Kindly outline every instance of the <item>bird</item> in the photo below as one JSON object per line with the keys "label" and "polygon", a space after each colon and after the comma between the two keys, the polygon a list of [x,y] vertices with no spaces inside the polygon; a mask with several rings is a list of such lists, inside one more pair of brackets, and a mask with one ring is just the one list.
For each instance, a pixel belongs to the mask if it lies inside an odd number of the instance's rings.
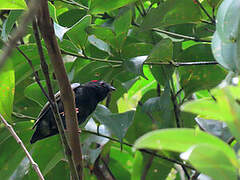
{"label": "bird", "polygon": [[[84,84],[74,83],[71,86],[75,95],[76,113],[77,113],[78,121],[79,125],[83,123],[88,117],[96,108],[98,103],[102,101],[106,98],[109,93],[115,90],[115,88],[104,81],[97,80],[93,80]],[[32,137],[31,138],[30,143],[32,144],[39,140],[55,135],[59,133],[57,127],[52,110],[51,109],[50,104],[48,101],[44,106],[40,112],[36,121],[32,129],[36,129]],[[63,104],[60,98],[60,92],[57,92],[55,95],[56,100],[60,115],[65,129],[66,129],[66,125],[64,113],[64,109]]]}

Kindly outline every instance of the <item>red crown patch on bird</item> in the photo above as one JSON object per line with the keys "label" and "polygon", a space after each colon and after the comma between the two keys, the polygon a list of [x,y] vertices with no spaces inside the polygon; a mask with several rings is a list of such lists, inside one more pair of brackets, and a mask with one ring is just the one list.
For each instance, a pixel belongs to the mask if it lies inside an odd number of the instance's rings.
{"label": "red crown patch on bird", "polygon": [[93,80],[90,82],[98,82],[98,80]]}

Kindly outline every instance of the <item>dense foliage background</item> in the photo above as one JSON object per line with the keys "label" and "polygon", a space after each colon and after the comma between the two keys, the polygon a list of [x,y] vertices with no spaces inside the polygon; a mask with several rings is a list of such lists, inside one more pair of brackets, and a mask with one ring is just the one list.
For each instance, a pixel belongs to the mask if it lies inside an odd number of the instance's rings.
{"label": "dense foliage background", "polygon": [[[103,176],[107,179],[169,179],[206,179],[205,174],[215,179],[237,179],[240,165],[236,156],[239,146],[238,142],[240,135],[240,115],[239,106],[235,99],[239,98],[239,86],[228,86],[223,89],[217,88],[210,90],[220,84],[227,77],[227,72],[215,62],[211,49],[211,39],[215,29],[215,16],[221,0],[96,0],[56,0],[49,3],[50,14],[54,22],[55,31],[69,77],[71,82],[84,83],[91,80],[104,80],[112,84],[117,90],[100,105],[89,119],[81,135],[82,149],[84,153],[85,166],[84,173],[85,179],[99,179]],[[46,179],[69,179],[69,169],[58,136],[51,137],[31,145],[29,141],[33,132],[32,128],[34,121],[47,100],[35,81],[32,70],[25,58],[16,48],[0,73],[0,112],[13,127],[24,143],[41,170]],[[0,125],[0,179],[38,179],[23,151],[1,122]],[[24,0],[7,1],[1,0],[0,5],[1,48],[21,22],[21,16],[27,8]],[[46,86],[43,74],[41,70],[39,57],[31,24],[28,25],[26,34],[17,46],[32,62],[40,77],[42,85]],[[58,88],[46,49],[43,42],[45,56],[49,64],[51,81],[56,93]],[[96,133],[99,128],[99,134]]]}

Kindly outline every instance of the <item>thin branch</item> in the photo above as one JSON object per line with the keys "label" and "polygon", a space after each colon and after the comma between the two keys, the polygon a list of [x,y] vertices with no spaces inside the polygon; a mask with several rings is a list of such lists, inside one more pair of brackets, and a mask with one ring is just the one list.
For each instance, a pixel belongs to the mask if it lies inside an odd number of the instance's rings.
{"label": "thin branch", "polygon": [[195,37],[183,35],[181,34],[171,32],[164,30],[162,30],[158,28],[152,28],[153,31],[162,33],[168,35],[175,36],[173,37],[181,38],[185,40],[191,40],[197,42],[211,42],[211,40],[207,40]]}
{"label": "thin branch", "polygon": [[33,168],[37,174],[40,180],[44,180],[44,178],[40,170],[38,165],[33,159],[28,151],[22,141],[18,136],[10,124],[8,124],[8,122],[4,119],[2,115],[0,113],[0,116],[1,120],[6,127],[10,132],[14,138],[17,142],[22,148],[30,162]]}
{"label": "thin branch", "polygon": [[207,11],[202,5],[199,1],[200,0],[194,0],[204,12],[208,17],[214,25],[216,24],[214,19],[211,17]]}
{"label": "thin branch", "polygon": [[154,159],[154,155],[151,155],[148,160],[147,164],[146,164],[144,169],[142,173],[141,180],[145,180],[147,176],[147,174],[149,170],[151,167],[152,163]]}
{"label": "thin branch", "polygon": [[[216,61],[209,61],[191,62],[181,62],[167,61],[161,62],[144,62],[143,66],[144,65],[171,65],[175,67],[186,66],[206,65],[215,65],[219,63]],[[122,64],[123,62],[123,60],[112,60],[96,58],[83,56],[75,53],[69,52],[62,50],[61,51],[62,55],[63,54],[72,56],[81,58],[92,61],[107,63],[118,64]]]}
{"label": "thin branch", "polygon": [[[160,155],[154,152],[150,151],[146,149],[139,149],[140,152],[146,153],[165,160],[170,162],[178,164],[186,167],[187,168],[194,170],[195,170],[192,166],[188,165],[176,160],[166,157],[162,155]],[[115,142],[120,143],[121,143],[130,147],[133,147],[133,145],[125,142],[121,142],[117,139],[107,136],[103,135],[104,134],[99,134],[99,133],[87,130],[80,130],[83,132],[91,134],[98,136],[103,137]]]}
{"label": "thin branch", "polygon": [[37,118],[30,116],[19,113],[15,112],[12,112],[12,115],[18,118],[25,119],[33,120],[37,120]]}
{"label": "thin branch", "polygon": [[137,4],[136,2],[135,5],[139,13],[143,18],[144,16],[143,11],[142,13],[140,9]]}
{"label": "thin branch", "polygon": [[0,69],[2,68],[8,58],[11,54],[14,47],[15,48],[17,44],[17,43],[24,35],[27,28],[28,23],[31,22],[31,21],[35,14],[38,10],[39,6],[39,2],[37,0],[33,0],[29,3],[29,7],[28,10],[23,16],[16,31],[13,33],[12,37],[4,48],[2,53],[0,57]]}
{"label": "thin branch", "polygon": [[142,9],[143,15],[146,16],[147,14],[147,13],[144,7],[142,0],[138,0],[140,1],[140,5]]}
{"label": "thin branch", "polygon": [[53,66],[54,72],[59,85],[61,99],[63,103],[64,107],[64,111],[68,135],[69,144],[71,149],[73,160],[78,173],[78,178],[83,180],[83,163],[81,147],[78,132],[78,122],[76,112],[75,101],[73,91],[70,84],[66,71],[64,64],[57,41],[54,30],[53,23],[49,15],[48,2],[47,0],[41,0],[41,5],[40,12],[38,18],[38,24],[43,38],[46,45],[51,62]]}
{"label": "thin branch", "polygon": [[186,175],[187,179],[190,180],[190,176],[187,170],[184,166],[181,166],[183,170],[185,175]]}
{"label": "thin branch", "polygon": [[[33,28],[36,41],[37,44],[40,57],[42,69],[44,73],[45,78],[47,83],[48,90],[50,97],[48,95],[44,89],[41,83],[37,72],[36,72],[31,60],[30,59],[21,49],[17,47],[17,49],[24,57],[27,61],[31,67],[34,74],[35,79],[39,86],[41,90],[45,96],[48,100],[50,104],[50,106],[54,114],[55,119],[57,124],[62,143],[64,146],[66,157],[67,157],[69,162],[70,170],[75,171],[74,164],[71,154],[71,151],[67,141],[67,139],[64,133],[64,130],[62,122],[60,119],[61,119],[58,113],[57,106],[55,100],[54,94],[52,88],[49,76],[48,69],[43,52],[37,27],[35,20],[33,22]],[[26,116],[21,117],[24,118],[22,117],[27,118]]]}
{"label": "thin branch", "polygon": [[69,0],[60,0],[60,1],[68,4],[77,6],[87,11],[89,10],[89,8],[72,0],[68,1]]}
{"label": "thin branch", "polygon": [[32,63],[32,62],[24,52],[18,47],[15,48],[21,53],[24,58],[25,58],[32,69],[35,79],[39,86],[41,90],[45,96],[51,104],[53,103],[46,92],[42,85],[40,81],[40,79],[37,72],[34,67]]}

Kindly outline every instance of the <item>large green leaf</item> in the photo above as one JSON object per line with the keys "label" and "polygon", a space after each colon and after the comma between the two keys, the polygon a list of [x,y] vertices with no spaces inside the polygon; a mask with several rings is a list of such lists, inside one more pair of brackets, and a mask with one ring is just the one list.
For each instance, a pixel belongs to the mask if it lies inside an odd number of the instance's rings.
{"label": "large green leaf", "polygon": [[129,111],[124,113],[118,114],[114,114],[109,111],[106,107],[102,105],[98,105],[93,115],[93,117],[101,123],[105,125],[110,131],[110,132],[116,136],[122,141],[129,127],[132,123],[134,116],[134,111]]}
{"label": "large green leaf", "polygon": [[[155,45],[147,59],[146,62],[150,61],[153,62],[169,62],[172,60],[173,54],[173,44],[171,40],[169,39],[164,39],[159,42],[159,43]],[[166,80],[168,80],[171,78],[174,68],[170,65],[153,65],[155,66],[150,66],[151,71],[155,79],[161,84],[165,84]]]}
{"label": "large green leaf", "polygon": [[[24,168],[23,170],[25,174],[28,170],[29,164],[28,166],[28,161],[25,160],[25,163],[23,163],[23,160],[26,156],[25,153],[21,147],[16,141],[5,127],[1,127],[0,130],[0,135],[3,139],[0,142],[0,151],[1,155],[0,162],[0,177],[3,179],[10,179],[10,177],[14,177],[14,176],[18,177],[22,177],[22,172],[18,171],[16,171],[21,164],[22,164],[22,162],[25,167]],[[19,123],[16,123],[13,127],[15,131],[30,152],[32,148],[29,141],[31,134],[32,134],[30,130],[33,124],[29,122],[24,122]],[[19,174],[14,174],[16,173],[21,173]]]}
{"label": "large green leaf", "polygon": [[7,121],[11,121],[11,115],[13,107],[14,94],[15,86],[15,76],[13,67],[12,63],[12,59],[9,59],[8,61],[0,71],[0,113]]}
{"label": "large green leaf", "polygon": [[126,70],[135,74],[135,75],[144,77],[146,79],[148,78],[144,75],[143,70],[143,64],[147,58],[147,56],[139,56],[137,57],[126,60],[123,62],[123,66]]}
{"label": "large green leaf", "polygon": [[16,21],[20,16],[23,12],[22,10],[12,10],[12,12],[11,10],[7,19],[6,19],[3,25],[2,34],[1,32],[1,37],[4,41],[8,40],[8,36],[12,30],[14,25],[16,22]]}
{"label": "large green leaf", "polygon": [[212,100],[208,99],[201,99],[186,103],[183,107],[184,110],[187,111],[198,114],[199,115],[204,118],[208,119],[212,119],[219,120],[226,122],[232,134],[236,137],[239,142],[240,140],[240,115],[239,106],[231,94],[229,88],[224,88],[226,89],[217,89],[213,91],[213,93],[217,101]]}
{"label": "large green leaf", "polygon": [[238,16],[238,11],[240,7],[240,3],[239,1],[231,0],[226,0],[222,2],[218,10],[216,22],[216,30],[218,33],[220,37],[223,42],[234,42],[238,39],[240,16]]}
{"label": "large green leaf", "polygon": [[[180,83],[182,87],[184,90],[186,96],[188,96],[192,93],[199,90],[204,89],[208,89],[212,88],[216,86],[225,78],[226,74],[226,73],[223,69],[218,66],[214,65],[204,65],[202,66],[182,66],[178,68],[180,76]],[[191,61],[195,62],[202,61],[215,61],[211,52],[211,48],[209,44],[199,44],[190,47],[183,51],[181,55],[178,57],[178,61],[188,62]]]}
{"label": "large green leaf", "polygon": [[233,180],[237,180],[237,168],[239,168],[239,164],[234,164],[237,162],[234,162],[220,149],[211,144],[200,144],[202,145],[197,145],[192,147],[187,151],[185,153],[181,154],[181,156],[184,160],[188,160],[197,170],[213,178],[213,179],[224,180],[229,179]]}
{"label": "large green leaf", "polygon": [[[47,99],[44,95],[38,84],[36,82],[32,84],[25,88],[24,93],[25,96],[39,104],[39,105],[43,107],[47,101]],[[56,81],[53,81],[51,85],[52,85],[54,92],[57,92],[58,88],[57,83]],[[45,81],[41,81],[41,83],[43,87],[45,90],[45,92],[49,92],[47,90],[46,82]]]}
{"label": "large green leaf", "polygon": [[[32,73],[33,73],[31,68],[30,67],[30,66],[25,58],[21,53],[15,50],[12,54],[11,58],[13,63],[13,65],[15,72],[16,79],[15,81],[16,85],[17,85],[28,77],[31,77]],[[36,44],[26,44],[28,45],[23,45],[19,46],[19,47],[27,57],[31,60],[35,70],[39,70],[40,68],[40,62],[39,58],[38,51]],[[47,50],[44,48],[43,47],[43,52],[46,59],[47,63],[49,63],[49,59],[47,54]]]}
{"label": "large green leaf", "polygon": [[70,39],[76,46],[80,48],[84,48],[87,38],[86,28],[91,24],[91,17],[90,15],[86,15],[75,24],[68,30],[67,34]]}
{"label": "large green leaf", "polygon": [[5,10],[18,9],[25,9],[27,8],[26,4],[24,0],[13,0],[9,1],[1,0],[0,7],[1,10]]}
{"label": "large green leaf", "polygon": [[185,152],[191,147],[195,145],[202,144],[210,144],[214,146],[218,149],[222,151],[228,158],[234,162],[237,162],[235,153],[234,152],[229,145],[222,141],[216,137],[205,132],[198,130],[183,128],[179,129],[176,128],[172,129],[157,130],[150,132],[141,137],[135,142],[134,147],[136,149],[147,148],[157,150],[168,150],[178,152]]}
{"label": "large green leaf", "polygon": [[179,24],[187,23],[196,22],[200,21],[201,15],[200,10],[198,5],[194,3],[194,1],[189,2],[188,0],[184,0],[180,1],[176,0],[169,0],[164,2],[163,2],[156,8],[152,8],[151,10],[144,19],[143,23],[141,24],[141,28],[145,30],[148,29],[156,27],[161,27]]}
{"label": "large green leaf", "polygon": [[126,5],[132,3],[136,1],[137,0],[123,0],[125,1],[119,0],[113,0],[115,1],[109,0],[105,0],[103,4],[103,1],[99,0],[92,0],[90,4],[90,13],[96,14],[98,13],[102,13],[108,11],[113,10]]}

